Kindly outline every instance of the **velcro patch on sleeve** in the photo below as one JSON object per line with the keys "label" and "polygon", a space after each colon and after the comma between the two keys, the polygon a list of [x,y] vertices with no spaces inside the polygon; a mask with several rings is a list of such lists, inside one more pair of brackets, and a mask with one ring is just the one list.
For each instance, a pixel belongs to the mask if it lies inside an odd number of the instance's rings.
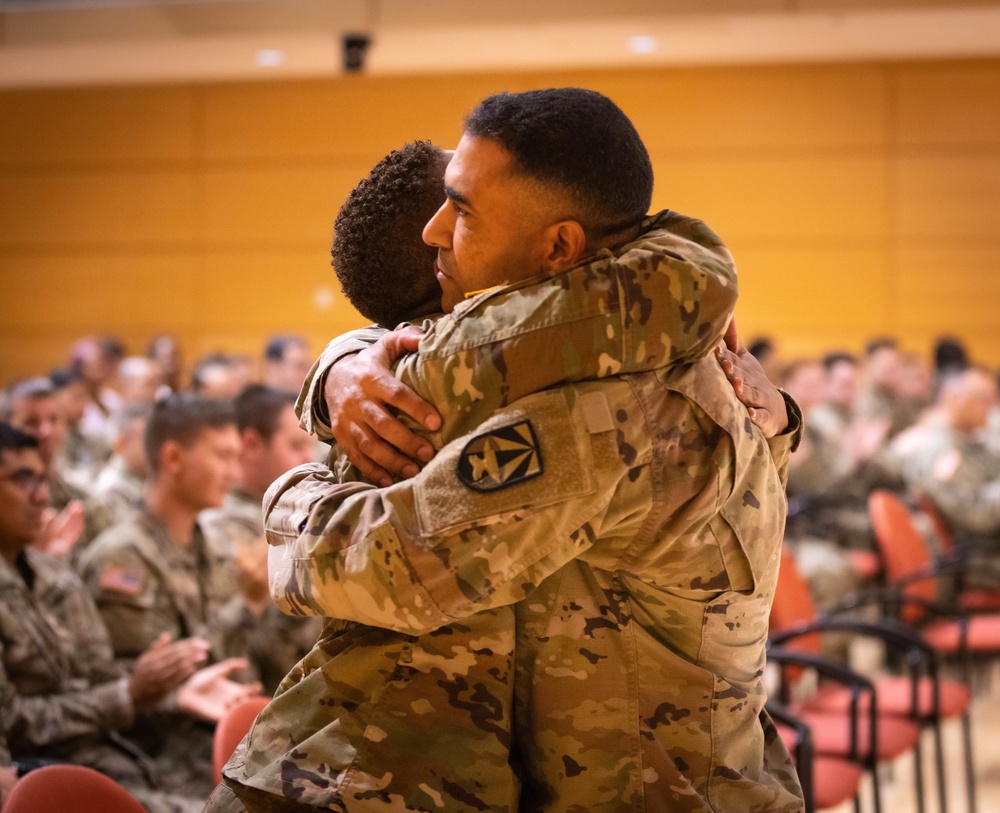
{"label": "velcro patch on sleeve", "polygon": [[583,419],[570,408],[563,390],[554,390],[526,397],[496,414],[465,438],[448,445],[426,466],[414,487],[414,496],[421,530],[429,536],[497,522],[515,512],[550,505],[594,492],[593,476],[594,460],[590,435]]}

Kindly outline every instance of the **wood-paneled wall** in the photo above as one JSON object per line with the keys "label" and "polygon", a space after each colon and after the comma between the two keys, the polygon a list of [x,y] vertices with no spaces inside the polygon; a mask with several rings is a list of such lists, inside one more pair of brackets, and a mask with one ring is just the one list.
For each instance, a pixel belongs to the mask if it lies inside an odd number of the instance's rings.
{"label": "wood-paneled wall", "polygon": [[328,262],[331,225],[339,204],[375,160],[410,138],[429,138],[448,146],[458,141],[461,116],[488,92],[570,84],[589,86],[609,94],[631,115],[651,152],[657,177],[654,204],[703,217],[729,242],[741,271],[739,319],[743,335],[770,333],[788,356],[841,347],[857,350],[872,334],[897,334],[907,347],[925,353],[940,333],[957,334],[985,363],[1000,365],[1000,60],[965,62],[729,67],[404,78],[343,77],[339,79],[175,86],[0,92],[0,383],[61,364],[72,339],[96,331],[116,333],[136,353],[155,332],[172,331],[182,339],[189,360],[215,348],[258,355],[265,337],[277,331],[302,331],[319,348],[330,336],[363,323],[341,294]]}

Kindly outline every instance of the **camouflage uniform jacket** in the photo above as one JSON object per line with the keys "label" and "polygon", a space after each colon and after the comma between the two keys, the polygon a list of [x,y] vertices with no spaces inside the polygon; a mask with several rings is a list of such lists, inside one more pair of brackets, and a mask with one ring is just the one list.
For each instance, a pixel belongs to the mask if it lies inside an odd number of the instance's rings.
{"label": "camouflage uniform jacket", "polygon": [[175,640],[192,636],[209,636],[211,622],[218,610],[231,596],[231,563],[218,544],[206,537],[199,525],[195,525],[193,543],[185,547],[174,543],[161,519],[144,507],[132,517],[102,534],[84,554],[81,565],[85,581],[96,601],[110,633],[115,654],[119,659],[133,659],[143,652],[164,632],[170,633]]}
{"label": "camouflage uniform jacket", "polygon": [[203,808],[200,800],[160,790],[162,776],[151,758],[136,743],[119,734],[134,721],[134,711],[126,675],[114,658],[109,638],[95,603],[77,575],[61,562],[28,549],[15,570],[0,560],[0,722],[11,747],[18,758],[37,757],[88,766],[108,775],[126,787],[152,813],[195,813]]}
{"label": "camouflage uniform jacket", "polygon": [[124,521],[142,505],[144,486],[144,480],[129,471],[120,457],[115,456],[111,459],[98,475],[93,487],[93,500],[102,506],[111,525]]}
{"label": "camouflage uniform jacket", "polygon": [[[105,627],[92,600],[77,576],[63,565],[37,551],[26,550],[15,569],[0,560],[0,646],[2,650],[2,727],[18,756],[53,756],[52,746],[86,749],[96,742],[105,747],[109,746],[105,733],[127,727],[135,717],[124,671],[115,663]],[[30,586],[21,573],[29,574]]]}
{"label": "camouflage uniform jacket", "polygon": [[[714,359],[624,378],[608,377],[681,358],[676,338],[688,341],[692,359],[714,346],[728,317],[702,324],[696,307],[669,332],[660,321],[693,304],[712,263],[684,265],[695,249],[678,239],[663,261],[629,263],[630,251],[611,264],[631,297],[627,307],[587,310],[602,278],[595,263],[580,289],[562,279],[562,290],[581,300],[572,320],[559,298],[545,299],[557,285],[517,286],[475,297],[427,335],[417,361],[400,374],[445,413],[445,437],[477,424],[507,398],[517,398],[541,380],[607,378],[525,398],[490,419],[471,435],[445,447],[417,479],[381,492],[359,484],[337,487],[329,474],[307,467],[276,483],[267,524],[271,542],[287,544],[273,556],[272,593],[289,610],[320,612],[419,635],[487,607],[514,602],[543,585],[518,606],[518,723],[530,780],[522,805],[555,809],[706,809],[711,800],[752,809],[798,809],[801,805],[788,757],[761,710],[760,670],[784,504],[782,483],[763,438],[750,425]],[[520,352],[519,373],[536,373],[526,385],[503,375]],[[665,295],[647,296],[665,278],[677,287]],[[783,466],[790,442],[775,442]],[[592,344],[610,349],[593,353],[589,371],[585,359]],[[551,678],[563,678],[556,692],[545,689]],[[721,722],[709,727],[710,705]],[[673,215],[675,229],[692,226]]]}
{"label": "camouflage uniform jacket", "polygon": [[[281,681],[298,661],[311,650],[323,627],[322,619],[288,616],[270,602],[259,615],[251,612],[235,584],[234,595],[219,611],[213,623],[216,647],[221,657],[247,657],[251,663],[252,679],[261,681],[267,694],[273,694]],[[236,488],[227,497],[223,507],[204,511],[198,520],[220,547],[232,553],[237,546],[266,546],[261,509],[261,500],[241,488]]]}
{"label": "camouflage uniform jacket", "polygon": [[78,562],[82,553],[98,535],[111,526],[111,518],[106,508],[89,493],[70,482],[56,470],[49,479],[50,489],[50,506],[59,512],[73,501],[81,501],[84,511],[84,530],[71,553],[72,562]]}
{"label": "camouflage uniform jacket", "polygon": [[[246,753],[238,750],[225,777],[252,810],[292,810],[288,796],[308,805],[363,810],[379,799],[391,799],[405,809],[424,809],[428,804],[450,810],[516,810],[518,782],[509,763],[514,620],[512,607],[500,606],[418,636],[334,620],[298,674],[291,674],[254,729]],[[564,363],[548,365],[522,387],[543,387],[573,376],[598,375],[626,364],[665,363],[681,353],[706,354],[728,322],[736,296],[735,273],[728,251],[702,223],[666,213],[641,240],[617,257],[610,253],[531,289],[534,340],[542,344],[567,342]],[[637,319],[648,321],[649,356],[624,359],[625,345]],[[361,332],[362,339],[347,341],[351,350],[369,345],[371,336]],[[650,320],[650,303],[655,297],[663,304]],[[340,478],[318,466],[330,483]],[[528,351],[515,340],[505,347]],[[376,740],[368,732],[383,731]]]}
{"label": "camouflage uniform jacket", "polygon": [[904,463],[903,472],[908,484],[928,494],[956,532],[997,539],[995,547],[1000,548],[1000,456],[991,450],[979,437],[954,431],[944,420],[933,424],[923,436],[921,449],[915,453]]}
{"label": "camouflage uniform jacket", "polygon": [[[84,579],[96,601],[110,635],[116,657],[128,664],[166,631],[175,640],[196,635],[216,642],[215,621],[222,606],[230,597],[233,581],[230,558],[196,524],[192,544],[184,547],[173,542],[162,520],[145,506],[126,521],[106,531],[85,551],[81,564]],[[214,785],[211,766],[212,726],[176,711],[167,710],[143,716],[128,734],[155,758],[164,783],[176,792],[205,799]]]}

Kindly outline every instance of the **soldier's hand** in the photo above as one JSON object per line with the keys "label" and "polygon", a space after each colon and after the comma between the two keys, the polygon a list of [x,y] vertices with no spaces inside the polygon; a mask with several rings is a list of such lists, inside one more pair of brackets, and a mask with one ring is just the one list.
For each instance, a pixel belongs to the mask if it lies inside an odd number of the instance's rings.
{"label": "soldier's hand", "polygon": [[747,408],[751,421],[761,429],[765,437],[772,437],[784,431],[788,424],[787,410],[784,399],[778,389],[767,377],[758,361],[742,343],[738,336],[735,319],[728,326],[725,336],[725,348],[717,348],[716,353],[723,370],[731,384],[737,397]]}
{"label": "soldier's hand", "polygon": [[209,644],[204,639],[192,638],[171,642],[169,633],[163,633],[150,647],[136,659],[129,677],[129,688],[136,711],[140,712],[153,707],[168,694],[193,675],[200,664],[204,663],[208,656]]}
{"label": "soldier's hand", "polygon": [[215,723],[231,708],[247,698],[260,695],[262,690],[261,683],[243,684],[230,680],[228,676],[247,667],[249,662],[243,658],[229,658],[217,664],[201,669],[189,678],[178,690],[178,705],[181,710],[193,716]]}
{"label": "soldier's hand", "polygon": [[83,504],[78,500],[74,500],[68,503],[59,513],[52,512],[48,514],[44,522],[44,526],[38,540],[37,545],[40,549],[52,556],[61,556],[69,553],[82,536],[85,526],[85,516]]}
{"label": "soldier's hand", "polygon": [[421,334],[417,327],[408,327],[387,334],[366,350],[340,360],[329,370],[324,391],[329,413],[332,434],[342,450],[365,478],[381,486],[391,485],[394,477],[405,479],[416,475],[420,465],[433,458],[433,447],[411,431],[390,412],[393,407],[432,431],[440,426],[440,416],[431,406],[393,376],[390,368],[401,355],[416,350]]}

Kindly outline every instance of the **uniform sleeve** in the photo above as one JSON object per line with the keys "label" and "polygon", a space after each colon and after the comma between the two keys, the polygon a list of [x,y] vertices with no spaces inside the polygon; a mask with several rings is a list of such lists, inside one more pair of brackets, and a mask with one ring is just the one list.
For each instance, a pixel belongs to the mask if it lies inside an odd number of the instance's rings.
{"label": "uniform sleeve", "polygon": [[330,442],[333,438],[324,393],[327,375],[331,367],[343,357],[359,352],[374,343],[387,332],[383,327],[371,326],[344,334],[331,341],[309,371],[305,379],[295,407],[303,429],[323,441]]}
{"label": "uniform sleeve", "polygon": [[1000,529],[1000,480],[977,482],[975,477],[965,477],[960,463],[953,463],[950,457],[958,454],[954,449],[948,449],[941,452],[931,460],[930,470],[923,472],[923,481],[921,485],[948,520],[958,528],[977,533],[990,533]]}
{"label": "uniform sleeve", "polygon": [[326,467],[313,464],[293,471],[274,484],[265,499],[265,526],[271,547],[269,566],[272,597],[280,608],[289,614],[324,615],[418,635],[484,609],[520,601],[543,579],[588,548],[597,534],[602,514],[623,472],[609,426],[589,427],[585,419],[570,409],[565,389],[535,395],[496,415],[473,433],[447,444],[416,478],[382,489],[361,483],[338,483]]}
{"label": "uniform sleeve", "polygon": [[780,434],[768,439],[768,444],[772,458],[777,469],[783,486],[787,487],[789,460],[792,453],[796,451],[802,441],[803,431],[803,421],[801,411],[796,401],[787,392],[781,391],[783,397],[788,417],[788,424],[785,430]]}
{"label": "uniform sleeve", "polygon": [[2,712],[3,724],[10,742],[42,746],[89,734],[123,729],[130,725],[135,717],[126,677],[95,686],[53,694],[26,696],[19,694],[2,664],[4,644],[0,643],[0,708]]}
{"label": "uniform sleeve", "polygon": [[170,631],[176,640],[184,636],[176,624],[176,612],[167,617],[158,611],[156,582],[142,557],[131,548],[123,547],[110,550],[106,547],[89,553],[83,561],[83,577],[109,633],[113,650],[117,658],[126,663],[137,657],[153,643],[162,631]]}

